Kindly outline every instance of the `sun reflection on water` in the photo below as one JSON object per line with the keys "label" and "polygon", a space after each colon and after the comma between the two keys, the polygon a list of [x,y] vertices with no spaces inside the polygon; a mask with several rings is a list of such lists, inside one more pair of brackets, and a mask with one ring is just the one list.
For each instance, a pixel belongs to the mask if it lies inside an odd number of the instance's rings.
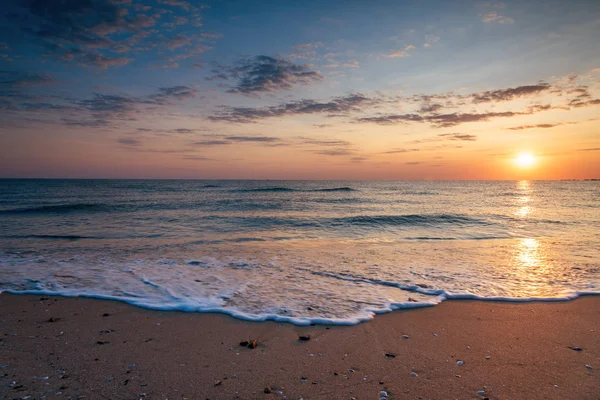
{"label": "sun reflection on water", "polygon": [[523,238],[519,243],[517,253],[517,258],[521,267],[536,267],[540,266],[541,262],[540,251],[540,244],[538,240],[534,238]]}
{"label": "sun reflection on water", "polygon": [[532,201],[530,182],[528,181],[518,181],[517,184],[517,189],[520,193],[522,195],[516,198],[516,203],[518,204],[518,208],[514,213],[514,215],[522,219],[527,218],[532,212],[534,208],[527,204]]}

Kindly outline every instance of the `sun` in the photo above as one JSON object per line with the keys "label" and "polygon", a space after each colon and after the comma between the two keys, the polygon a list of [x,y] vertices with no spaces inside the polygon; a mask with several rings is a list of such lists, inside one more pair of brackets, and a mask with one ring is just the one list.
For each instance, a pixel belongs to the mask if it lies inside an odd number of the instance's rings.
{"label": "sun", "polygon": [[518,167],[523,168],[528,168],[533,166],[536,162],[536,157],[531,153],[527,152],[523,152],[518,154],[514,160],[515,163]]}

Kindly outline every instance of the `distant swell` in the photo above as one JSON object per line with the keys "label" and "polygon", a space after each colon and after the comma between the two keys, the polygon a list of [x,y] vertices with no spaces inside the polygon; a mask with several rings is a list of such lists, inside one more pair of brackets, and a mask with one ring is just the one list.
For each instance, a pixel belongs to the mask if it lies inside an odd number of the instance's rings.
{"label": "distant swell", "polygon": [[232,191],[239,192],[349,192],[356,191],[358,190],[348,187],[327,188],[315,189],[296,189],[284,187],[264,187],[266,188],[242,189],[237,189]]}
{"label": "distant swell", "polygon": [[365,226],[374,226],[389,225],[393,226],[408,225],[420,225],[443,224],[487,224],[486,221],[468,217],[463,215],[447,214],[437,214],[427,215],[414,214],[410,215],[375,216],[357,216],[334,219],[333,223],[338,223]]}
{"label": "distant swell", "polygon": [[288,192],[295,191],[294,189],[283,187],[268,187],[264,188],[246,189],[241,189],[235,190],[233,191],[242,192]]}
{"label": "distant swell", "polygon": [[111,210],[110,206],[102,204],[95,204],[78,203],[74,204],[68,204],[43,206],[24,208],[18,208],[5,210],[1,210],[0,214],[12,214],[57,213],[84,212],[102,212]]}
{"label": "distant swell", "polygon": [[349,192],[356,191],[358,190],[348,187],[339,187],[337,188],[328,188],[311,190],[311,191],[320,192]]}
{"label": "distant swell", "polygon": [[20,235],[6,236],[2,236],[2,238],[21,239],[38,239],[59,240],[71,240],[73,241],[83,239],[91,239],[95,238],[90,236],[70,235],[37,235],[34,234],[30,235]]}

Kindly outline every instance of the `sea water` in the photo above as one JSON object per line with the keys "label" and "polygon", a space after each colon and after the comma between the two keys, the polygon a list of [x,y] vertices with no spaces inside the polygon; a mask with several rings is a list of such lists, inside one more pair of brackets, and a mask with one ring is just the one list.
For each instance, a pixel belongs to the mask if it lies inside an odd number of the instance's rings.
{"label": "sea water", "polygon": [[226,313],[243,319],[287,321],[298,324],[321,323],[353,324],[373,318],[375,314],[401,308],[431,306],[450,298],[492,299],[510,301],[563,300],[600,292],[600,181],[304,181],[98,180],[0,180],[0,292],[50,294],[115,299],[151,309]]}

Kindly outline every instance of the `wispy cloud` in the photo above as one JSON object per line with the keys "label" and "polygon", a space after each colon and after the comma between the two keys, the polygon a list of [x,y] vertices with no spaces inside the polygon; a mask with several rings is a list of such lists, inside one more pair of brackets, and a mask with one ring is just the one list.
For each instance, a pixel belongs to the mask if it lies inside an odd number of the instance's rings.
{"label": "wispy cloud", "polygon": [[278,106],[274,106],[261,108],[239,107],[223,107],[223,111],[215,115],[209,116],[208,119],[214,121],[220,121],[236,123],[247,123],[254,122],[261,119],[291,115],[314,114],[323,113],[331,115],[346,115],[351,112],[356,111],[360,111],[362,106],[377,100],[367,97],[359,93],[340,97],[336,97],[327,102],[321,102],[309,99],[296,101],[282,104]]}
{"label": "wispy cloud", "polygon": [[250,95],[257,95],[266,92],[273,92],[277,91],[288,90],[297,85],[308,85],[323,78],[320,73],[312,70],[308,65],[300,64],[296,64],[284,59],[261,55],[251,58],[244,59],[231,66],[219,66],[213,70],[214,74],[210,79],[213,80],[218,79],[227,80],[232,79],[237,80],[236,84],[230,87],[229,92]]}
{"label": "wispy cloud", "polygon": [[400,58],[409,57],[410,55],[408,52],[413,49],[415,49],[415,46],[411,45],[406,45],[403,49],[395,50],[392,51],[385,55],[386,58]]}
{"label": "wispy cloud", "polygon": [[496,22],[502,24],[511,24],[515,22],[514,19],[505,16],[497,12],[490,12],[483,15],[482,16],[482,21],[488,23],[492,22]]}
{"label": "wispy cloud", "polygon": [[438,136],[449,140],[464,141],[476,141],[478,136],[470,134],[454,133],[447,133],[445,134],[439,134]]}
{"label": "wispy cloud", "polygon": [[423,46],[423,47],[428,48],[432,47],[439,42],[440,38],[440,37],[436,35],[429,34],[425,36],[425,42]]}

